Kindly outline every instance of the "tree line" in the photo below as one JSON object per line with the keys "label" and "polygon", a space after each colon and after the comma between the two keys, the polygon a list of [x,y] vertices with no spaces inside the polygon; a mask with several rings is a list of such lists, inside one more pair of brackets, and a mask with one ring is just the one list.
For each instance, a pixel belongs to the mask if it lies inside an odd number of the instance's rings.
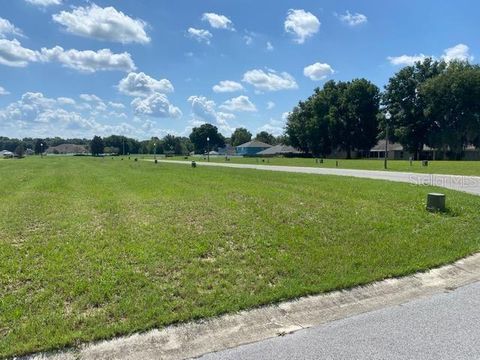
{"label": "tree line", "polygon": [[[72,144],[85,146],[92,154],[97,155],[106,153],[111,154],[166,154],[187,155],[193,151],[198,154],[203,154],[208,151],[217,150],[227,145],[236,146],[252,140],[252,135],[246,128],[238,128],[232,133],[231,137],[225,137],[221,134],[216,126],[207,123],[200,126],[193,128],[189,137],[184,137],[168,134],[162,138],[156,137],[141,141],[121,135],[113,135],[106,137],[95,136],[91,139],[80,138],[64,139],[59,137],[51,138],[29,138],[19,139],[4,137],[0,137],[0,150],[7,150],[12,152],[16,152],[27,149],[31,149],[37,154],[45,151],[50,147],[54,147],[63,144]],[[273,145],[287,141],[282,137],[276,137],[266,131],[262,131],[257,134],[254,139]]]}
{"label": "tree line", "polygon": [[[326,156],[337,150],[345,150],[347,158],[351,157],[353,151],[368,152],[377,142],[379,138],[384,138],[387,133],[389,141],[398,142],[408,151],[418,158],[425,146],[441,151],[445,157],[460,159],[468,146],[480,147],[480,67],[466,62],[455,61],[449,63],[428,58],[411,66],[404,67],[390,78],[382,94],[378,87],[365,79],[356,79],[346,82],[327,81],[322,88],[316,88],[311,96],[298,104],[288,116],[286,127],[286,134],[290,144],[314,156]],[[388,121],[385,115],[387,112],[392,116]]]}

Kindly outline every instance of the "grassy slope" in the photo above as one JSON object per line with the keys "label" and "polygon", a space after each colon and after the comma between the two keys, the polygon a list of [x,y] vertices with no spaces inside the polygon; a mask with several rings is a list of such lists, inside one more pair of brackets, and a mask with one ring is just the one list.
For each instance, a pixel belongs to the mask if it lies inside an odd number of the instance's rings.
{"label": "grassy slope", "polygon": [[[388,160],[388,171],[394,171],[411,172],[441,174],[466,175],[480,176],[480,161],[430,161],[428,167],[423,167],[420,161],[414,161],[411,167],[408,160]],[[269,165],[299,166],[314,167],[336,168],[336,159],[326,159],[323,164],[316,163],[315,159],[307,158],[284,158],[280,157],[268,158],[254,158],[232,157],[229,162],[234,163]],[[339,168],[373,170],[384,170],[384,164],[383,160],[371,160],[367,159],[353,160],[339,159]],[[225,162],[225,158],[220,156],[217,157],[211,156],[209,161],[221,162]],[[195,156],[187,160],[205,161],[203,157]],[[180,160],[184,160],[184,157],[174,157],[168,159]]]}
{"label": "grassy slope", "polygon": [[335,177],[259,172],[250,170],[198,168],[115,159],[65,158],[31,159],[4,161],[0,164],[0,340],[0,357],[53,348],[237,310],[281,300],[365,283],[387,277],[401,275],[445,263],[479,250],[480,246],[479,198],[446,190],[450,213],[433,215],[424,210],[424,195],[431,189],[403,184]]}

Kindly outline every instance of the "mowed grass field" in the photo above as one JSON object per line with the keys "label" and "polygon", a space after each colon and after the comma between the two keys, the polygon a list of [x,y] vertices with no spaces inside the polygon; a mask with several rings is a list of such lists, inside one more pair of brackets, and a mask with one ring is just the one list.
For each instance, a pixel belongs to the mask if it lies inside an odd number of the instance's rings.
{"label": "mowed grass field", "polygon": [[449,210],[446,214],[425,212],[425,196],[433,188],[397,183],[329,176],[262,172],[253,170],[199,167],[106,158],[47,157],[0,161],[0,349],[0,358],[62,347],[185,321],[212,316],[306,295],[350,287],[389,277],[404,275],[453,261],[480,250],[480,197],[445,190]]}
{"label": "mowed grass field", "polygon": [[[324,159],[323,164],[318,163],[312,158],[296,158],[274,157],[270,158],[244,157],[231,156],[229,161],[226,161],[224,156],[210,156],[210,162],[254,164],[267,165],[314,167],[333,168],[337,167],[336,161],[338,161],[338,168],[372,170],[384,171],[384,159]],[[388,160],[388,167],[387,171],[395,171],[436,174],[480,176],[480,161],[429,161],[428,167],[422,166],[422,161],[413,161],[411,166],[409,160]],[[206,161],[203,156],[189,156],[188,160],[202,161]],[[179,156],[167,158],[174,160],[186,160],[183,156]]]}

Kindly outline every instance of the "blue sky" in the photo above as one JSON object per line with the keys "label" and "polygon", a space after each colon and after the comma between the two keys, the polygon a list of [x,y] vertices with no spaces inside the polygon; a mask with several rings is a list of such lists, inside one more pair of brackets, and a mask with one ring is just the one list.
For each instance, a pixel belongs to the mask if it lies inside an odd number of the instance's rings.
{"label": "blue sky", "polygon": [[382,88],[391,76],[403,66],[425,56],[448,59],[466,59],[475,62],[480,43],[477,21],[480,4],[476,1],[405,0],[401,1],[325,1],[179,0],[175,1],[135,0],[110,1],[42,0],[0,0],[0,136],[20,137],[39,136],[90,137],[94,135],[122,134],[140,139],[168,134],[188,135],[192,127],[209,121],[228,136],[235,127],[245,126],[254,134],[264,129],[278,136],[282,131],[285,115],[299,101],[309,96],[316,87],[331,79],[344,81],[364,76]]}

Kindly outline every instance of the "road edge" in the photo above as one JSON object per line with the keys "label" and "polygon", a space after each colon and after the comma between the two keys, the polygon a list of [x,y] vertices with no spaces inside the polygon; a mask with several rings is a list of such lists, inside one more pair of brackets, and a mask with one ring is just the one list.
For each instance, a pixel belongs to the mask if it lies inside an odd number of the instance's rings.
{"label": "road edge", "polygon": [[204,320],[175,325],[123,337],[83,345],[75,349],[65,350],[54,353],[44,353],[18,358],[33,360],[110,359],[182,359],[195,357],[263,340],[360,314],[405,303],[412,300],[450,291],[480,281],[480,252],[451,264],[412,275],[375,282],[368,285],[313,296],[309,296],[290,301]]}

